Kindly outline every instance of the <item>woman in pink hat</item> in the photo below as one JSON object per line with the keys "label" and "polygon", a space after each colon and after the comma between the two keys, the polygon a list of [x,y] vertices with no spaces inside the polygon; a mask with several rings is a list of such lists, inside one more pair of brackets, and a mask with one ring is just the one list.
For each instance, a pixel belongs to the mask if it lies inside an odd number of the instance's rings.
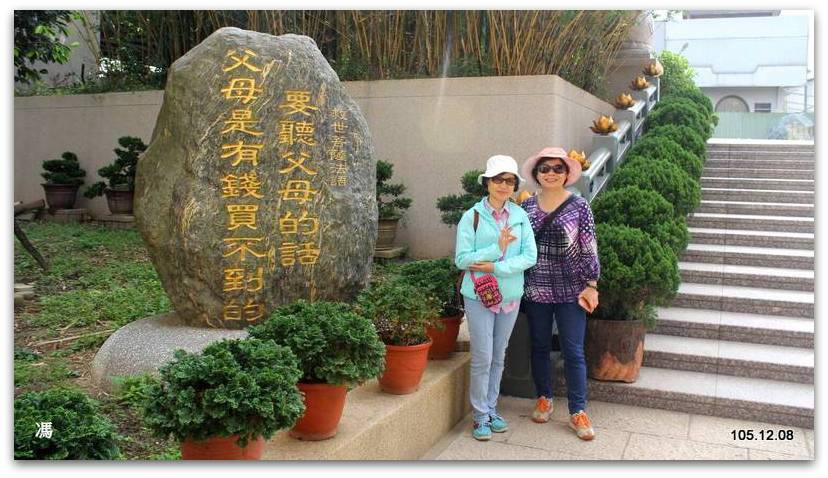
{"label": "woman in pink hat", "polygon": [[598,280],[600,273],[593,216],[587,200],[564,189],[577,181],[581,173],[581,163],[569,157],[563,148],[547,147],[526,160],[522,168],[523,178],[540,189],[537,194],[525,200],[521,205],[529,217],[535,236],[538,252],[536,265],[526,271],[525,276],[523,304],[527,315],[531,341],[531,369],[538,399],[531,420],[540,423],[547,422],[552,412],[552,374],[550,356],[553,322],[557,324],[565,368],[570,425],[580,439],[587,440],[594,438],[594,431],[586,412],[586,365],[583,347],[586,327],[586,312],[591,312],[598,304]]}

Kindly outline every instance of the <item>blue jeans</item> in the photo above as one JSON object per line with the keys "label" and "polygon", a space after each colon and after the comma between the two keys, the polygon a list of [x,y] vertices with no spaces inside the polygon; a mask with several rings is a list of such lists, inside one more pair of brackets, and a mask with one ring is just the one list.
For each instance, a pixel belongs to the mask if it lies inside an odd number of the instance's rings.
{"label": "blue jeans", "polygon": [[508,313],[494,313],[488,309],[479,301],[464,297],[465,310],[470,338],[471,361],[470,370],[470,400],[473,410],[473,417],[476,422],[487,421],[489,413],[496,413],[496,408],[505,361],[505,353],[519,310],[518,308]]}
{"label": "blue jeans", "polygon": [[531,369],[537,395],[551,398],[553,393],[551,375],[552,375],[550,355],[552,340],[553,321],[557,322],[560,344],[564,362],[567,390],[568,406],[570,414],[586,409],[586,380],[587,372],[584,351],[584,340],[586,328],[586,313],[577,303],[549,304],[537,303],[525,300],[524,305],[528,320],[531,342]]}

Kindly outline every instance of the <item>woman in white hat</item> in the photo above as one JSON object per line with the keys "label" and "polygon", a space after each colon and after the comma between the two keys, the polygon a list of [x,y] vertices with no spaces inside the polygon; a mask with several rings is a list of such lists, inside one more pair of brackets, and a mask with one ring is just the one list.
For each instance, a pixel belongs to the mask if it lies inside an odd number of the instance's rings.
{"label": "woman in white hat", "polygon": [[548,147],[527,159],[521,170],[528,181],[539,188],[538,194],[525,200],[522,204],[528,215],[533,228],[538,249],[538,263],[526,272],[524,306],[527,315],[531,341],[531,368],[537,399],[531,420],[540,423],[547,422],[552,412],[552,374],[550,356],[553,321],[557,324],[565,368],[569,414],[569,425],[582,440],[594,439],[594,431],[586,411],[586,366],[583,347],[586,327],[586,312],[591,312],[598,304],[598,290],[597,283],[600,273],[593,215],[586,199],[566,191],[565,187],[575,183],[581,174],[581,165],[561,148]]}
{"label": "woman in white hat", "polygon": [[[473,437],[478,440],[490,440],[492,432],[505,432],[509,426],[496,410],[507,345],[515,322],[524,288],[524,271],[535,264],[537,252],[532,228],[525,211],[509,200],[524,180],[518,173],[518,165],[512,157],[497,154],[488,159],[485,172],[478,177],[478,182],[487,188],[488,195],[464,213],[457,227],[455,264],[464,273],[461,286],[470,337],[471,362],[470,397],[474,420]],[[496,280],[501,300],[492,291],[492,277]]]}

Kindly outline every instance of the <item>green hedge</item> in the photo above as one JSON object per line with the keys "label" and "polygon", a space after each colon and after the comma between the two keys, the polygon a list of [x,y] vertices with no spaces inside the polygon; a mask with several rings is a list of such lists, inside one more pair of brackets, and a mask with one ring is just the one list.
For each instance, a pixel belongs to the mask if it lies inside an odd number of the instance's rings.
{"label": "green hedge", "polygon": [[649,129],[644,137],[646,138],[655,137],[666,137],[679,144],[686,150],[696,155],[704,163],[707,155],[706,148],[706,142],[698,131],[686,125],[680,125],[666,124]]}
{"label": "green hedge", "polygon": [[662,98],[661,100],[673,98],[684,98],[689,100],[701,107],[706,111],[708,117],[712,117],[714,113],[714,107],[710,98],[697,88],[692,88],[688,89],[684,89],[672,92]]}
{"label": "green hedge", "polygon": [[686,247],[689,241],[689,235],[685,221],[675,216],[674,208],[665,198],[655,191],[642,189],[635,186],[629,186],[608,191],[599,195],[591,205],[596,223],[624,225],[637,228],[649,234],[663,245],[669,248],[678,256]]}
{"label": "green hedge", "polygon": [[668,161],[639,157],[632,162],[623,164],[611,179],[611,189],[616,189],[628,186],[636,186],[642,189],[654,190],[659,193],[673,205],[677,217],[682,218],[696,209],[700,202],[701,191],[699,183],[677,165]]}
{"label": "green hedge", "polygon": [[691,152],[686,150],[678,143],[664,136],[652,136],[646,133],[642,138],[638,140],[628,153],[627,159],[631,164],[635,158],[641,157],[669,161],[679,166],[693,178],[698,179],[701,177],[704,164],[702,159]]}
{"label": "green hedge", "polygon": [[652,112],[648,115],[645,123],[647,129],[670,124],[689,126],[699,133],[705,140],[712,136],[712,124],[702,108],[686,98],[675,98],[671,99],[667,98],[657,103]]}

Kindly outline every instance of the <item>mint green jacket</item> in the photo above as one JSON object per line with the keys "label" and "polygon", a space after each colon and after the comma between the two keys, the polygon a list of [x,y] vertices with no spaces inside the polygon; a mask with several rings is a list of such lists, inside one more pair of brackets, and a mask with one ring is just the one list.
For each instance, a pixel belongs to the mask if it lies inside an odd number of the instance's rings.
{"label": "mint green jacket", "polygon": [[[524,282],[524,271],[536,264],[537,252],[533,230],[527,214],[520,206],[508,201],[505,207],[509,208],[508,224],[512,227],[512,234],[518,238],[508,246],[504,258],[500,260],[502,253],[498,245],[499,229],[494,218],[483,203],[488,199],[484,198],[464,213],[457,227],[455,263],[458,268],[465,271],[460,293],[469,299],[480,300],[475,293],[468,268],[475,262],[494,262],[494,275],[498,282],[504,304],[522,298]],[[473,228],[474,210],[478,210],[479,216],[476,234]],[[474,272],[478,279],[486,273]]]}

